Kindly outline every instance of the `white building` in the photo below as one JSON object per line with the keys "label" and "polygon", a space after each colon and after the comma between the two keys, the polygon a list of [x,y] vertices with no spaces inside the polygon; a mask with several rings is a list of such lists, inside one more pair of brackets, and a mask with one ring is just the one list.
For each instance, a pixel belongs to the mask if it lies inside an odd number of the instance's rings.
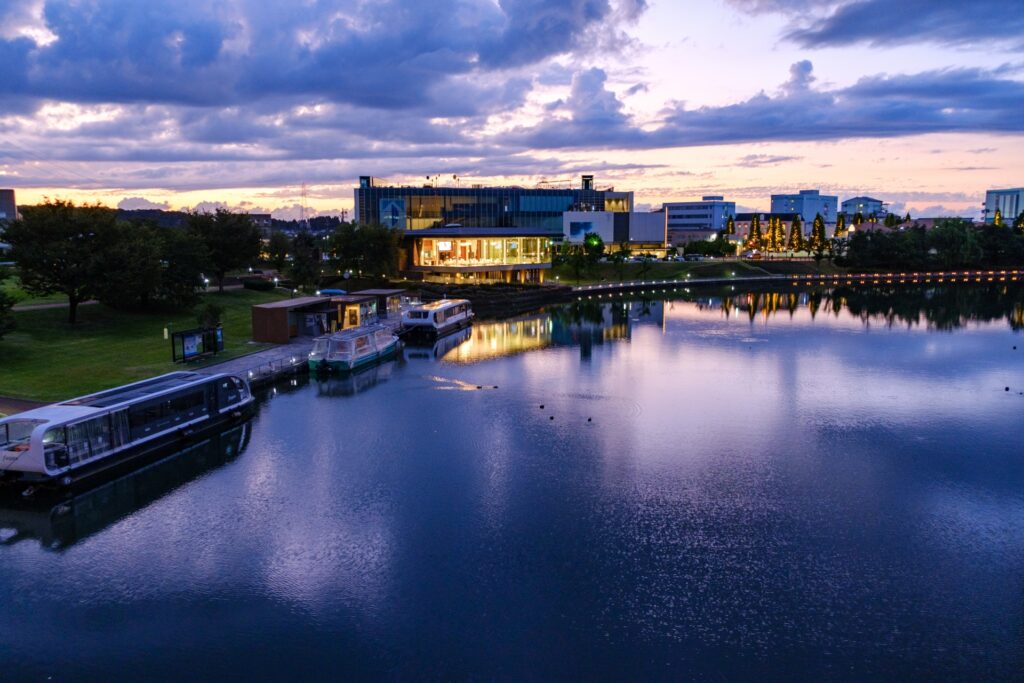
{"label": "white building", "polygon": [[841,205],[842,212],[846,215],[848,219],[852,217],[859,212],[866,218],[873,215],[881,219],[885,217],[888,213],[884,202],[870,197],[862,196],[858,196],[843,201]]}
{"label": "white building", "polygon": [[800,214],[804,227],[805,232],[809,232],[815,218],[820,213],[827,225],[835,225],[837,218],[838,196],[821,195],[819,190],[800,190],[798,194],[771,194],[771,214]]}
{"label": "white building", "polygon": [[993,189],[986,192],[985,208],[983,213],[985,222],[990,224],[994,222],[996,210],[1000,211],[1004,224],[1011,225],[1024,209],[1024,188],[1015,188],[999,190]]}
{"label": "white building", "polygon": [[666,213],[662,211],[644,212],[576,211],[563,212],[563,240],[572,243],[582,243],[588,234],[597,234],[611,251],[616,250],[618,245],[625,243],[631,251],[663,252],[666,247],[667,235]]}
{"label": "white building", "polygon": [[663,208],[667,215],[668,227],[670,231],[688,230],[707,231],[720,231],[725,229],[728,217],[736,214],[736,202],[726,202],[723,196],[704,196],[701,201],[677,202],[664,203]]}

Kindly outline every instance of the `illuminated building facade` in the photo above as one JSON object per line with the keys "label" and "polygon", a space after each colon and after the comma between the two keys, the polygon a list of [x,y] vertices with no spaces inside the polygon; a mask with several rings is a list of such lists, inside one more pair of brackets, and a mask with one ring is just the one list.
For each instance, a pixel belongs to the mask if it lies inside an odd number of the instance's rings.
{"label": "illuminated building facade", "polygon": [[599,235],[609,252],[617,251],[623,243],[631,250],[637,252],[647,252],[664,256],[667,240],[666,213],[660,210],[653,212],[572,211],[563,213],[563,240],[572,243],[582,243],[590,233]]}
{"label": "illuminated building facade", "polygon": [[866,219],[872,215],[882,220],[888,213],[885,207],[885,203],[880,200],[864,196],[860,196],[844,200],[841,205],[841,212],[845,214],[847,219],[851,219],[859,212]]}
{"label": "illuminated building facade", "polygon": [[673,231],[691,230],[704,231],[720,231],[726,229],[726,224],[728,217],[736,215],[736,202],[725,201],[723,196],[704,196],[701,201],[663,203],[663,208],[667,214],[668,230]]}
{"label": "illuminated building facade", "polygon": [[595,189],[593,176],[585,175],[578,188],[563,188],[486,187],[475,185],[467,187],[395,186],[369,176],[362,176],[354,193],[355,206],[354,217],[358,224],[379,224],[410,231],[454,225],[476,228],[501,228],[518,227],[538,230],[554,239],[562,239],[562,214],[567,211],[589,210],[594,211],[629,212],[633,206],[633,194],[629,192],[615,192],[613,188]]}
{"label": "illuminated building facade", "polygon": [[410,231],[405,234],[406,263],[403,272],[410,278],[438,282],[497,282],[542,283],[545,278],[545,272],[551,268],[552,238],[546,230],[534,228],[486,227],[441,227]]}

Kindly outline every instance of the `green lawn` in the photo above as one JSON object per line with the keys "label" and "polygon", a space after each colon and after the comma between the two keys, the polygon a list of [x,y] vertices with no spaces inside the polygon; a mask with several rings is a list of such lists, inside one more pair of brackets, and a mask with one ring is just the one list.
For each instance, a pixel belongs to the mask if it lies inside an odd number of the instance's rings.
{"label": "green lawn", "polygon": [[[607,263],[600,263],[588,272],[581,273],[579,284],[585,284],[637,280],[662,280],[685,279],[687,274],[694,278],[702,277],[713,278],[734,276],[762,276],[769,273],[754,264],[742,261],[720,261],[715,260],[699,262],[676,262],[658,261],[652,262],[646,271],[641,276],[641,264],[629,263],[619,266]],[[576,285],[577,281],[572,268],[563,264],[553,268],[550,277],[562,284]]]}
{"label": "green lawn", "polygon": [[[163,339],[163,328],[171,322],[173,331],[196,328],[195,313],[129,313],[117,311],[102,305],[81,306],[78,311],[79,322],[72,326],[66,322],[67,311],[63,308],[15,312],[17,329],[0,340],[0,395],[33,400],[51,401],[65,399],[181,368],[171,362],[171,341]],[[287,297],[285,293],[232,290],[222,294],[208,293],[204,298],[224,307],[225,352],[216,356],[217,361],[258,350],[267,346],[251,344],[251,305]],[[189,368],[202,366],[190,363]]]}
{"label": "green lawn", "polygon": [[0,292],[3,292],[12,298],[16,304],[28,305],[35,304],[55,303],[66,302],[66,296],[59,294],[54,294],[42,296],[31,295],[22,288],[20,280],[17,276],[12,274],[5,278],[0,272]]}

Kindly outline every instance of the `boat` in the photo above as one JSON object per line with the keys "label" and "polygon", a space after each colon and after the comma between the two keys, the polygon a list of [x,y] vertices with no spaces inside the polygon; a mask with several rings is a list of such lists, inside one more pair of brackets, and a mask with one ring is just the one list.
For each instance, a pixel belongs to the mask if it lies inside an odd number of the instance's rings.
{"label": "boat", "polygon": [[419,336],[438,337],[446,335],[468,326],[472,323],[473,316],[470,301],[463,299],[444,299],[413,306],[403,312],[402,319],[403,328],[410,336]]}
{"label": "boat", "polygon": [[399,340],[387,326],[379,324],[344,330],[315,339],[313,349],[309,354],[308,363],[311,371],[333,371],[350,372],[358,368],[375,363],[394,354],[398,348]]}
{"label": "boat", "polygon": [[0,482],[29,483],[22,495],[32,495],[35,485],[57,484],[65,487],[171,443],[198,438],[210,431],[247,417],[254,406],[254,400],[246,380],[230,375],[179,371],[66,401],[41,407],[0,420]]}

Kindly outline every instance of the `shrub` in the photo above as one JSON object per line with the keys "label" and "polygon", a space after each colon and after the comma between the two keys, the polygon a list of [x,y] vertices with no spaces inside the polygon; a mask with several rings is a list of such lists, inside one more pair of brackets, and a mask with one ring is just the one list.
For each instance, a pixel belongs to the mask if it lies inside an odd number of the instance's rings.
{"label": "shrub", "polygon": [[257,291],[270,291],[274,289],[275,285],[272,281],[261,278],[243,278],[242,283],[244,288]]}

